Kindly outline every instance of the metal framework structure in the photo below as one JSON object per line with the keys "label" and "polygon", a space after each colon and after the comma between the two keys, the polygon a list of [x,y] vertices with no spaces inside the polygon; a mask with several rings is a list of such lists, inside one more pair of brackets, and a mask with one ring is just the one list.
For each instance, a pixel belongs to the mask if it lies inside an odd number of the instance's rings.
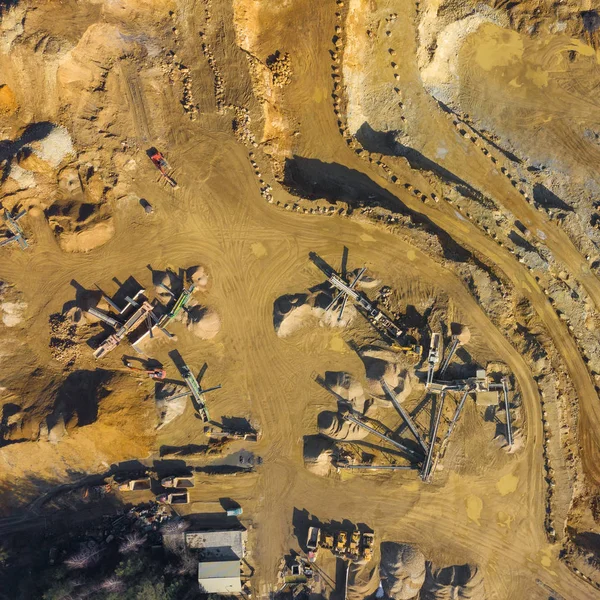
{"label": "metal framework structure", "polygon": [[460,343],[458,336],[454,335],[452,337],[452,343],[450,347],[449,351],[442,364],[438,372],[438,376],[442,377],[447,369]]}
{"label": "metal framework structure", "polygon": [[168,400],[171,401],[187,396],[191,396],[194,400],[196,404],[196,408],[204,422],[210,422],[209,412],[204,399],[204,395],[212,391],[221,389],[221,384],[205,389],[202,388],[199,382],[204,369],[200,371],[198,377],[195,377],[186,363],[182,359],[182,365],[177,365],[188,389],[182,393],[169,397]]}
{"label": "metal framework structure", "polygon": [[347,421],[355,424],[401,451],[408,455],[415,460],[419,460],[412,449],[382,433],[367,424],[355,415],[351,414],[349,411],[341,415]]}
{"label": "metal framework structure", "polygon": [[[86,311],[100,319],[114,329],[115,333],[108,336],[94,352],[94,358],[100,359],[113,350],[125,339],[127,335],[139,327],[142,323],[146,322],[151,336],[152,334],[153,323],[156,323],[156,318],[153,312],[154,308],[147,300],[141,300],[141,296],[144,294],[145,290],[141,289],[132,297],[125,296],[126,304],[122,309],[111,299],[107,296],[103,294],[103,298],[118,315],[118,317],[112,315],[93,307]],[[137,350],[136,346],[142,338],[132,342],[132,347]],[[129,316],[125,315],[129,312]],[[124,322],[122,318],[126,319]]]}
{"label": "metal framework structure", "polygon": [[391,401],[394,407],[406,423],[409,429],[425,453],[428,453],[428,448],[411,417],[398,401],[394,393],[387,384],[383,378],[380,382],[384,391]]}
{"label": "metal framework structure", "polygon": [[27,210],[23,210],[14,216],[5,208],[3,216],[6,227],[10,235],[4,239],[0,241],[0,247],[16,241],[23,250],[27,249],[28,245],[25,239],[23,230],[17,221],[27,214]]}
{"label": "metal framework structure", "polygon": [[427,482],[430,478],[434,449],[436,442],[437,434],[442,414],[446,392],[444,390],[439,397],[439,405],[437,408],[435,419],[431,433],[429,448],[425,461],[423,464],[421,472],[421,477],[423,481]]}
{"label": "metal framework structure", "polygon": [[338,291],[329,305],[326,310],[335,309],[340,302],[340,311],[338,317],[338,321],[342,319],[343,313],[348,300],[349,299],[354,303],[358,310],[373,326],[382,331],[394,341],[398,340],[404,332],[395,324],[393,320],[371,302],[364,293],[357,291],[355,288],[360,279],[364,274],[366,267],[361,269],[352,283],[347,283],[343,276],[330,267],[314,253],[310,252],[309,257],[314,264],[320,269],[327,278],[330,284]]}

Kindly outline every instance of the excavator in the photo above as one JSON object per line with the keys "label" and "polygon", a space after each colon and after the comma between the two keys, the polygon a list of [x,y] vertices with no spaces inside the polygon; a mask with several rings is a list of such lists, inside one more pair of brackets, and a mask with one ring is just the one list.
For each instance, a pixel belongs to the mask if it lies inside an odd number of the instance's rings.
{"label": "excavator", "polygon": [[171,177],[169,175],[167,171],[170,167],[165,158],[163,154],[155,148],[152,148],[148,153],[151,160],[156,167],[169,184],[174,188],[178,188],[177,182]]}
{"label": "excavator", "polygon": [[164,380],[166,377],[166,370],[159,368],[153,368],[147,369],[134,366],[131,362],[124,362],[125,367],[133,371],[139,372],[146,375],[152,379],[159,380]]}

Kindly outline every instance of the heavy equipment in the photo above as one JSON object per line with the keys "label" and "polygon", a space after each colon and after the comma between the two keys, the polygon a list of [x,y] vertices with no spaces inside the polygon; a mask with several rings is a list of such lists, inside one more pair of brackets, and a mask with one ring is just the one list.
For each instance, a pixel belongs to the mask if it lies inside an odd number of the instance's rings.
{"label": "heavy equipment", "polygon": [[346,550],[347,540],[347,535],[345,531],[339,531],[337,534],[334,548],[333,550],[334,554],[341,555],[345,554]]}
{"label": "heavy equipment", "polygon": [[160,172],[161,174],[172,187],[176,189],[177,184],[173,178],[169,176],[167,170],[170,169],[170,165],[167,162],[162,153],[157,150],[153,148],[149,153],[150,158],[153,163]]}
{"label": "heavy equipment", "polygon": [[169,402],[185,396],[191,396],[195,404],[195,408],[204,422],[210,422],[209,412],[204,399],[204,394],[221,388],[220,384],[207,389],[202,389],[199,380],[202,376],[205,369],[202,369],[198,377],[195,377],[188,366],[181,357],[181,363],[178,367],[181,374],[188,389],[185,391],[174,396],[169,397]]}
{"label": "heavy equipment", "polygon": [[363,533],[361,541],[361,551],[363,559],[368,562],[372,559],[374,543],[374,533]]}
{"label": "heavy equipment", "polygon": [[306,546],[308,550],[308,558],[309,562],[314,562],[316,559],[319,547],[321,532],[320,528],[312,526],[308,531]]}
{"label": "heavy equipment", "polygon": [[359,554],[360,532],[359,530],[354,530],[351,535],[351,536],[348,548],[348,554],[352,559],[357,559]]}
{"label": "heavy equipment", "polygon": [[166,377],[166,370],[161,368],[154,368],[148,369],[136,367],[130,362],[125,362],[124,365],[130,370],[141,373],[146,375],[152,379],[159,380],[164,380]]}
{"label": "heavy equipment", "polygon": [[25,240],[23,230],[20,226],[17,221],[26,215],[27,211],[23,210],[14,216],[5,208],[3,216],[6,225],[7,231],[10,235],[0,241],[0,247],[16,241],[23,250],[29,246]]}
{"label": "heavy equipment", "polygon": [[324,532],[322,536],[321,535],[321,540],[320,545],[322,548],[332,550],[334,545],[334,538],[332,534],[328,532]]}

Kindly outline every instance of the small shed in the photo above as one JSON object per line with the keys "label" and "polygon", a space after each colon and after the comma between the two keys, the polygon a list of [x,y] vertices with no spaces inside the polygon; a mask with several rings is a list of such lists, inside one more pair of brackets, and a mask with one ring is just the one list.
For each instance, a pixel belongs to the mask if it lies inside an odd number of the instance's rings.
{"label": "small shed", "polygon": [[212,593],[224,595],[233,595],[241,593],[242,589],[240,574],[240,561],[216,561],[214,562],[200,562],[198,565],[198,583],[201,590],[207,593]]}

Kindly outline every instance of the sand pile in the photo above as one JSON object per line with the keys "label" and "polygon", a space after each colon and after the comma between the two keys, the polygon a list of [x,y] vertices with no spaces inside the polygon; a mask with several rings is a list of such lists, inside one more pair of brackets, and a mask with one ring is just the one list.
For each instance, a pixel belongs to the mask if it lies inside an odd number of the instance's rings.
{"label": "sand pile", "polygon": [[464,565],[454,565],[435,571],[429,575],[425,584],[423,596],[424,600],[486,600],[483,577],[477,566],[466,564]]}
{"label": "sand pile", "polygon": [[451,331],[452,335],[456,335],[461,345],[465,345],[470,341],[471,337],[471,333],[468,327],[464,325],[457,323],[451,323]]}
{"label": "sand pile", "polygon": [[0,320],[3,325],[7,327],[14,327],[22,323],[27,305],[22,299],[21,295],[15,288],[0,281]]}
{"label": "sand pile", "polygon": [[281,296],[274,302],[273,319],[274,327],[279,337],[285,337],[305,326],[312,320],[318,320],[321,326],[332,327],[346,327],[355,317],[357,311],[350,303],[346,306],[343,319],[338,321],[338,311],[325,311],[331,300],[331,295],[321,290],[307,294],[305,293]]}
{"label": "sand pile", "polygon": [[285,337],[304,326],[314,310],[308,303],[309,294],[283,295],[275,301],[274,306],[273,320],[276,333],[280,337]]}
{"label": "sand pile", "polygon": [[409,600],[416,597],[424,583],[426,574],[425,557],[418,549],[408,544],[401,544],[390,542],[381,543],[380,577],[386,596],[394,600]]}
{"label": "sand pile", "polygon": [[169,270],[165,271],[153,271],[152,280],[156,296],[164,303],[169,303],[172,299],[172,295],[166,290],[170,290],[172,294],[178,295],[182,289],[182,284],[180,278],[178,278],[176,274]]}
{"label": "sand pile", "polygon": [[186,314],[186,326],[189,331],[201,339],[207,340],[212,339],[219,333],[221,326],[221,320],[219,315],[214,309],[205,307],[198,305],[190,307]]}
{"label": "sand pile", "polygon": [[333,472],[334,468],[332,464],[332,443],[324,438],[315,436],[307,436],[304,441],[304,459],[305,467],[313,474],[321,476],[327,476]]}
{"label": "sand pile", "polygon": [[348,575],[347,600],[362,600],[370,596],[376,592],[379,584],[379,579],[377,576],[377,570],[373,562],[366,564],[359,564],[355,562],[351,563]]}
{"label": "sand pile", "polygon": [[365,438],[369,433],[355,424],[344,420],[338,412],[328,411],[323,411],[318,416],[317,420],[319,431],[322,435],[331,439],[342,440],[360,440]]}
{"label": "sand pile", "polygon": [[204,266],[199,266],[189,267],[186,271],[189,280],[195,287],[195,291],[202,292],[207,292],[209,285],[209,276]]}
{"label": "sand pile", "polygon": [[30,144],[34,154],[54,168],[55,168],[67,157],[74,153],[74,147],[70,135],[64,126],[54,126],[48,135]]}
{"label": "sand pile", "polygon": [[[157,399],[156,404],[156,409],[158,422],[157,429],[158,430],[162,428],[176,418],[184,413],[189,400],[188,395],[177,399],[172,400],[168,397]],[[176,395],[174,391],[172,395]]]}
{"label": "sand pile", "polygon": [[14,302],[4,302],[0,304],[0,310],[1,320],[4,325],[8,327],[14,327],[22,323],[27,306],[26,302],[20,301]]}
{"label": "sand pile", "polygon": [[19,106],[14,93],[8,85],[2,84],[0,87],[0,115],[8,115],[13,114],[17,110]]}
{"label": "sand pile", "polygon": [[400,402],[401,402],[410,395],[412,389],[411,376],[411,372],[405,365],[406,360],[404,355],[388,350],[384,350],[374,347],[368,347],[360,350],[360,356],[365,366],[366,374],[369,386],[369,392],[376,396],[387,397],[381,385],[382,378],[386,383],[394,392]]}
{"label": "sand pile", "polygon": [[366,398],[364,390],[361,384],[348,373],[344,372],[325,372],[325,382],[329,389],[340,398],[352,405],[355,410],[359,412],[363,412]]}

